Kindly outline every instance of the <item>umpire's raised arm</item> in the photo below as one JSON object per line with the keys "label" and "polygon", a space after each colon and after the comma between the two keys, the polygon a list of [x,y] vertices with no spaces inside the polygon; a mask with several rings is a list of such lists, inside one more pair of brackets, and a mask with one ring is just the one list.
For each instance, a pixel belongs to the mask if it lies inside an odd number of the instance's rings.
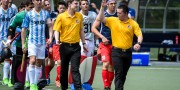
{"label": "umpire's raised arm", "polygon": [[102,0],[101,5],[101,7],[98,15],[96,19],[97,20],[102,22],[105,23],[104,8],[106,7],[106,4],[107,6],[106,0]]}

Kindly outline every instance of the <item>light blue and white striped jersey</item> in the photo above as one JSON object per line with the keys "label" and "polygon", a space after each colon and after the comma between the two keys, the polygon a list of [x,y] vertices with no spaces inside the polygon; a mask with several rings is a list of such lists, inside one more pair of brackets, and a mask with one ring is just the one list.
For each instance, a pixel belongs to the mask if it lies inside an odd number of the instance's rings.
{"label": "light blue and white striped jersey", "polygon": [[45,26],[48,18],[49,20],[50,18],[50,16],[48,12],[42,9],[41,10],[38,14],[34,9],[28,12],[27,13],[24,19],[22,24],[22,28],[26,28],[27,29],[28,27],[29,31],[28,43],[37,44],[35,45],[39,44],[44,45],[46,43],[45,40]]}
{"label": "light blue and white striped jersey", "polygon": [[10,20],[15,14],[15,12],[13,8],[9,8],[6,10],[4,10],[1,6],[0,9],[0,40],[6,40],[7,39],[8,29],[8,28],[10,24]]}

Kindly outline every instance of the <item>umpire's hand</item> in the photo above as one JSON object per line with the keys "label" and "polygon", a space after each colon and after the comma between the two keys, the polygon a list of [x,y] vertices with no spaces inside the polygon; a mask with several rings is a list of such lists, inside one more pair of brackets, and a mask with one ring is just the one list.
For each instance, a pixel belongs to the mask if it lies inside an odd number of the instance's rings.
{"label": "umpire's hand", "polygon": [[56,40],[56,45],[60,45],[62,43],[58,40]]}
{"label": "umpire's hand", "polygon": [[140,44],[135,44],[133,48],[134,48],[135,52],[136,51],[140,50],[140,46],[141,48]]}

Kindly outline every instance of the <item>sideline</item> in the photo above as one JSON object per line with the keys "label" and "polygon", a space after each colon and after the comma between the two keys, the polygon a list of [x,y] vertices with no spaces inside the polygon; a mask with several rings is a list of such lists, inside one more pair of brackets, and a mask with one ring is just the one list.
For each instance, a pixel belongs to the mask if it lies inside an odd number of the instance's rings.
{"label": "sideline", "polygon": [[[131,66],[130,69],[133,70],[180,70],[180,67],[173,67],[175,68],[169,67],[163,67],[165,68],[161,67],[143,67],[139,66],[141,67],[136,66],[138,67]],[[96,68],[98,69],[102,69],[102,66],[97,66]]]}

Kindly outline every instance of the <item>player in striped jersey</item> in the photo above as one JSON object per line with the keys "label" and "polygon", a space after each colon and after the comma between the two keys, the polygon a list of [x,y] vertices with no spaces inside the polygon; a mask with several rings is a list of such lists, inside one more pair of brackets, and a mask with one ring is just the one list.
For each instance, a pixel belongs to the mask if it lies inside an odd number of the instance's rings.
{"label": "player in striped jersey", "polygon": [[[93,25],[92,28],[92,30],[99,38],[100,36],[100,40],[99,49],[101,53],[101,59],[103,63],[102,76],[102,77],[104,84],[104,90],[110,90],[111,84],[114,78],[114,69],[113,67],[111,55],[112,47],[111,33],[108,27],[103,24],[105,23],[101,23],[101,28],[100,33],[97,29],[100,23],[100,21],[96,20]],[[116,4],[116,0],[108,0],[107,3],[107,10],[104,12],[104,16],[107,17],[117,17],[116,9],[115,8]]]}
{"label": "player in striped jersey", "polygon": [[[10,19],[15,15],[15,13],[14,9],[10,8],[8,8],[9,0],[1,0],[0,13],[0,51],[6,46],[4,45],[3,45],[2,41],[6,41],[6,39],[8,42],[6,44],[7,46],[9,41],[10,43],[11,40],[7,40],[9,38],[7,38],[8,32],[8,28],[10,23]],[[9,58],[11,57],[5,57],[4,60],[5,58],[3,69],[3,82],[4,84],[8,84],[8,75],[10,68],[10,60]],[[0,52],[0,57],[2,53]]]}
{"label": "player in striped jersey", "polygon": [[45,25],[47,24],[49,28],[49,32],[50,36],[48,42],[46,43],[50,44],[52,40],[52,25],[49,13],[41,8],[42,2],[41,0],[32,0],[33,4],[34,2],[34,6],[33,10],[32,10],[28,12],[27,13],[24,20],[23,19],[22,27],[22,31],[21,35],[22,41],[22,48],[24,53],[26,52],[25,47],[25,39],[26,35],[25,33],[27,28],[29,29],[28,46],[28,56],[30,57],[29,68],[30,86],[30,90],[38,90],[37,84],[40,76],[42,61],[43,60],[45,59],[45,50],[46,46],[45,35]]}
{"label": "player in striped jersey", "polygon": [[[9,27],[9,30],[8,35],[10,36],[14,36],[16,31],[17,34],[18,33],[22,32],[21,31],[22,26],[21,28],[21,26],[24,18],[27,12],[31,10],[33,7],[33,3],[30,1],[26,1],[25,4],[25,10],[18,13],[14,16],[14,20],[12,22]],[[21,40],[20,36],[18,37],[17,38],[15,43],[16,45],[16,55],[21,55],[23,54],[22,49]],[[26,71],[26,76],[24,75],[21,76],[21,78],[25,78],[23,77],[27,78],[25,80],[25,88],[29,88],[30,84],[29,84],[28,69],[28,64],[27,66]],[[12,63],[12,64],[15,68],[13,68],[13,70],[16,71],[11,73],[16,74],[17,69],[16,67],[20,66],[21,64],[19,60],[17,60]],[[23,81],[18,81],[20,80],[16,79],[18,77],[14,75],[12,78],[12,81],[14,78],[14,83],[19,82],[23,83]],[[9,84],[8,85],[9,87]]]}

